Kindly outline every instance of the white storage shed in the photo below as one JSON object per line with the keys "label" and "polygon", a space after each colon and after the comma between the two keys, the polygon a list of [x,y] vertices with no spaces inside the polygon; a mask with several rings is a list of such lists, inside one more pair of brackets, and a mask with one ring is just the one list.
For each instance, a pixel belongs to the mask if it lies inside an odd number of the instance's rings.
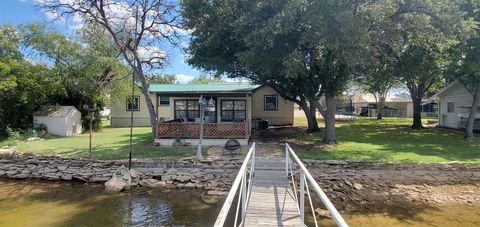
{"label": "white storage shed", "polygon": [[[459,81],[454,81],[438,92],[434,97],[439,100],[439,126],[448,128],[452,128],[456,129],[465,128],[470,111],[472,107],[473,101],[473,97],[463,85]],[[477,109],[475,119],[474,130],[480,130],[480,105],[475,108]]]}
{"label": "white storage shed", "polygon": [[73,106],[56,106],[52,107],[49,107],[34,113],[33,118],[34,125],[38,126],[42,124],[46,125],[48,133],[53,135],[62,136],[71,136],[79,134],[82,132],[82,128],[81,115],[80,111]]}

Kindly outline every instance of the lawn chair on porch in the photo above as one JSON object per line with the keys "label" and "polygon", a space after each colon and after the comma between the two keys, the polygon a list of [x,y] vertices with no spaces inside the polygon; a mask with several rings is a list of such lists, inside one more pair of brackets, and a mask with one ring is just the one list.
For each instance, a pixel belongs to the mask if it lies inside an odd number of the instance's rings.
{"label": "lawn chair on porch", "polygon": [[227,141],[222,150],[224,154],[228,152],[232,155],[235,153],[239,154],[241,150],[241,146],[238,140],[234,139],[231,139]]}

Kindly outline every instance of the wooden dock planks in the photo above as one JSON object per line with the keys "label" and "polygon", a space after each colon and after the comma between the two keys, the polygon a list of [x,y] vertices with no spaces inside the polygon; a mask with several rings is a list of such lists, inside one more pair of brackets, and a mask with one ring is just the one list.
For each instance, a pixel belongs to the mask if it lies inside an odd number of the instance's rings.
{"label": "wooden dock planks", "polygon": [[250,200],[248,204],[245,220],[245,226],[304,226],[300,217],[296,203],[294,200],[294,195],[288,180],[285,176],[283,159],[278,158],[268,159],[257,158],[256,165],[257,166],[253,183]]}

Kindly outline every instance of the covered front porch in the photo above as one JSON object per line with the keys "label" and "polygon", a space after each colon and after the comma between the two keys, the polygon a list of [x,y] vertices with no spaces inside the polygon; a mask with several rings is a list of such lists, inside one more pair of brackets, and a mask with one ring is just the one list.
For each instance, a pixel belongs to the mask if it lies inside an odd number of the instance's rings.
{"label": "covered front porch", "polygon": [[197,145],[201,136],[202,125],[203,123],[203,144],[208,145],[224,145],[227,140],[232,139],[236,139],[243,145],[247,145],[250,134],[251,122],[251,93],[243,91],[234,93],[211,93],[189,94],[171,94],[157,93],[157,98],[158,102],[157,110],[159,121],[157,130],[156,141],[162,145],[171,145],[179,141],[185,142],[192,145]]}

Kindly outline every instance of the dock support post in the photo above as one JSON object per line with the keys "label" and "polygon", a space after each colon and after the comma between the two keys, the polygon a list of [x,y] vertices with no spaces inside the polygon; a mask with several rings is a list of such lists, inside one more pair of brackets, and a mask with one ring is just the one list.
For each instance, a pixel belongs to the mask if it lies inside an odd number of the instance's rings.
{"label": "dock support post", "polygon": [[285,144],[285,176],[288,177],[289,165],[289,159],[288,148],[288,144]]}
{"label": "dock support post", "polygon": [[241,183],[242,184],[241,189],[241,196],[240,194],[241,200],[241,221],[243,222],[244,219],[246,215],[246,204],[246,174],[247,172],[245,168],[243,175]]}
{"label": "dock support post", "polygon": [[252,158],[251,165],[251,173],[249,174],[254,174],[255,168],[255,161],[256,157],[255,154],[256,150],[256,146],[254,142],[253,147],[252,156],[251,160]]}
{"label": "dock support post", "polygon": [[300,196],[300,202],[299,206],[300,212],[300,216],[303,223],[304,223],[305,219],[304,218],[304,203],[305,205],[304,198],[305,182],[305,178],[304,171],[302,170],[300,170]]}

